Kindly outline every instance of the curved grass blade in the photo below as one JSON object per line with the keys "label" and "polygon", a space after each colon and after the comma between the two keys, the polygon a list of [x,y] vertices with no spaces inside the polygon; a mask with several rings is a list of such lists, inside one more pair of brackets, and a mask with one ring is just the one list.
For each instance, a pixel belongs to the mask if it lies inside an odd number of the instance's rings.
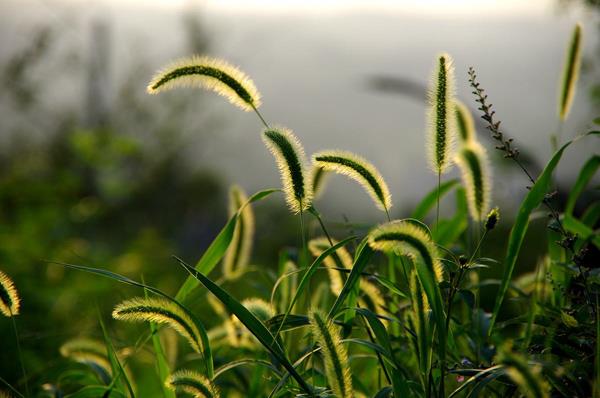
{"label": "curved grass blade", "polygon": [[559,118],[562,122],[567,119],[573,101],[581,63],[582,33],[582,26],[578,22],[573,31],[564,63],[562,77],[560,94],[559,99]]}
{"label": "curved grass blade", "polygon": [[99,374],[102,381],[108,384],[110,382],[112,371],[111,365],[107,357],[107,348],[100,341],[84,338],[77,338],[68,341],[61,346],[59,350],[60,354],[64,357],[80,363],[86,364]]}
{"label": "curved grass blade", "polygon": [[216,379],[227,372],[236,368],[247,365],[259,365],[269,369],[276,375],[279,377],[283,376],[276,367],[274,367],[272,363],[266,360],[260,359],[249,358],[228,362],[215,370],[215,374],[213,380]]}
{"label": "curved grass blade", "polygon": [[[254,214],[251,206],[247,205],[239,214],[232,240],[223,260],[223,272],[225,277],[231,279],[235,278],[243,273],[248,264],[252,250],[255,229],[254,222]],[[248,197],[241,187],[235,185],[230,188],[229,195],[229,218],[233,217],[244,204],[248,201]]]}
{"label": "curved grass blade", "polygon": [[[428,193],[425,197],[417,206],[413,211],[410,217],[416,219],[423,221],[423,220],[429,212],[436,204],[437,199],[438,195],[438,191],[437,187]],[[441,184],[439,190],[439,195],[440,199],[454,187],[459,183],[459,179],[451,179],[453,180],[446,181]]]}
{"label": "curved grass blade", "polygon": [[301,388],[311,397],[313,394],[312,389],[302,377],[297,372],[294,367],[287,358],[284,351],[263,323],[239,302],[226,291],[217,285],[207,277],[180,259],[176,258],[179,263],[187,272],[201,283],[224,304],[228,311],[235,315],[258,340],[285,368],[298,383]]}

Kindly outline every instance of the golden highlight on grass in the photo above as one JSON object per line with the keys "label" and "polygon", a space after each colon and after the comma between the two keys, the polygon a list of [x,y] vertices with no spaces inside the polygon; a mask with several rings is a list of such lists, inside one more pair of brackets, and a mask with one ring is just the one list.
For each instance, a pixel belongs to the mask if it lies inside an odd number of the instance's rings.
{"label": "golden highlight on grass", "polygon": [[270,128],[263,131],[263,140],[269,150],[275,158],[279,169],[283,188],[287,204],[292,212],[296,213],[307,210],[311,205],[313,197],[311,175],[306,172],[306,159],[303,147],[291,130],[280,127],[278,128]]}
{"label": "golden highlight on grass", "polygon": [[[240,275],[248,265],[252,249],[255,229],[254,220],[254,213],[251,205],[245,206],[237,220],[232,240],[226,253],[223,262],[223,268],[224,276],[228,279],[234,279]],[[243,204],[247,202],[248,198],[245,192],[241,187],[235,185],[230,188],[229,195],[229,216],[231,217],[240,209]]]}
{"label": "golden highlight on grass", "polygon": [[98,368],[108,375],[112,375],[112,368],[107,356],[107,351],[104,343],[97,340],[86,338],[77,338],[68,341],[61,346],[59,350],[61,355],[66,358]]}
{"label": "golden highlight on grass", "polygon": [[455,141],[456,129],[456,115],[454,103],[454,71],[451,57],[444,53],[437,58],[436,65],[431,81],[431,87],[429,93],[429,105],[427,115],[428,122],[427,149],[429,163],[432,170],[439,174],[446,172],[451,164],[451,157]]}
{"label": "golden highlight on grass", "polygon": [[464,146],[456,156],[456,161],[461,172],[461,176],[467,193],[467,203],[471,217],[477,222],[481,221],[485,218],[490,206],[491,188],[491,175],[489,161],[486,150],[476,142],[473,141]]}
{"label": "golden highlight on grass", "polygon": [[193,56],[178,60],[167,66],[156,74],[150,82],[147,88],[148,93],[153,94],[177,87],[191,86],[204,88],[213,91],[226,98],[233,104],[246,111],[254,110],[260,106],[260,94],[251,79],[242,71],[223,60],[204,56]]}
{"label": "golden highlight on grass", "polygon": [[5,272],[0,271],[0,312],[7,317],[11,317],[19,314],[20,306],[20,299],[16,288],[13,282],[9,276],[4,273]]}
{"label": "golden highlight on grass", "polygon": [[438,282],[443,281],[443,267],[439,257],[437,249],[429,233],[423,228],[414,223],[407,220],[397,220],[380,225],[373,229],[369,234],[369,244],[373,249],[389,253],[393,253],[399,255],[406,255],[414,259],[421,258],[426,265],[432,267],[431,271]]}
{"label": "golden highlight on grass", "polygon": [[458,100],[454,100],[454,106],[456,122],[456,129],[458,133],[458,137],[460,137],[460,141],[464,144],[476,139],[476,133],[474,121],[471,113],[465,104]]}
{"label": "golden highlight on grass", "polygon": [[[323,264],[326,266],[330,282],[330,288],[332,293],[336,296],[338,296],[342,290],[344,284],[344,280],[340,271],[334,268],[342,268],[351,269],[353,261],[352,257],[345,247],[340,247],[335,252],[328,256],[323,260]],[[331,245],[326,237],[319,237],[308,241],[308,247],[312,255],[316,257],[320,256],[323,252],[331,247]],[[331,241],[334,245],[338,243],[336,240]]]}
{"label": "golden highlight on grass", "polygon": [[311,171],[312,188],[314,199],[319,198],[322,194],[324,190],[329,173],[319,166],[313,164]]}
{"label": "golden highlight on grass", "polygon": [[387,185],[378,170],[369,162],[365,159],[350,152],[346,151],[327,150],[319,152],[313,156],[313,163],[325,170],[348,176],[360,184],[372,198],[378,208],[387,213],[392,206],[391,196]]}
{"label": "golden highlight on grass", "polygon": [[[231,346],[248,348],[252,349],[259,346],[259,341],[252,335],[235,315],[231,315],[230,319],[226,320],[224,326],[227,333],[228,340]],[[262,322],[265,323],[275,315],[275,312],[269,303],[262,299],[258,298],[247,298],[240,303],[253,314],[258,319]]]}
{"label": "golden highlight on grass", "polygon": [[168,325],[176,331],[188,341],[194,351],[202,353],[202,346],[200,333],[195,323],[178,305],[171,301],[160,298],[148,298],[138,297],[124,301],[116,306],[112,314],[114,319],[132,322],[141,322],[145,321]]}
{"label": "golden highlight on grass", "polygon": [[176,392],[183,392],[190,394],[196,398],[216,398],[220,397],[219,391],[209,379],[197,372],[189,370],[178,370],[169,375],[169,376],[165,382],[166,387]]}
{"label": "golden highlight on grass", "polygon": [[309,319],[313,335],[320,346],[324,361],[326,378],[335,396],[341,398],[353,397],[353,392],[351,376],[346,348],[342,345],[339,328],[335,326],[332,320],[328,319],[326,315],[319,310],[312,310],[309,315]]}
{"label": "golden highlight on grass", "polygon": [[560,120],[562,121],[566,120],[570,111],[576,90],[576,85],[578,80],[581,63],[582,33],[582,25],[577,23],[573,31],[564,63],[560,88],[559,101],[559,107],[558,111]]}

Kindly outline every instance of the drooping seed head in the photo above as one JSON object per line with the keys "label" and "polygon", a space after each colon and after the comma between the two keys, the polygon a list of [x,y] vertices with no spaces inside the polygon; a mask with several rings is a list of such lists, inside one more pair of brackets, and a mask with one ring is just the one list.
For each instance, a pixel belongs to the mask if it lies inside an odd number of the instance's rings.
{"label": "drooping seed head", "polygon": [[473,118],[471,113],[465,104],[460,101],[455,99],[454,104],[456,123],[457,136],[460,138],[460,142],[464,144],[476,139],[476,134],[474,122]]}
{"label": "drooping seed head", "polygon": [[209,379],[197,372],[189,370],[179,370],[170,374],[165,382],[165,386],[170,389],[177,392],[184,392],[190,394],[196,398],[216,398],[220,397],[219,391]]}
{"label": "drooping seed head", "polygon": [[427,230],[408,220],[397,220],[380,225],[373,229],[369,234],[368,241],[370,246],[375,250],[402,255],[406,255],[418,260],[422,260],[433,274],[438,282],[443,281],[443,268],[435,244]]}
{"label": "drooping seed head", "polygon": [[[323,261],[324,265],[326,266],[330,281],[330,288],[333,294],[337,296],[341,293],[344,283],[341,273],[336,268],[342,268],[351,269],[353,261],[352,257],[345,247],[339,247],[335,252],[328,256]],[[308,243],[308,247],[313,256],[318,257],[325,251],[331,247],[331,245],[326,237],[320,237],[310,240]],[[337,241],[333,240],[334,245],[338,243]]]}
{"label": "drooping seed head", "polygon": [[491,194],[491,174],[487,152],[481,145],[472,140],[469,144],[463,146],[456,156],[456,161],[461,172],[461,176],[467,193],[467,202],[470,214],[474,221],[479,221],[483,220],[489,210]]}
{"label": "drooping seed head", "polygon": [[312,333],[319,345],[324,359],[325,367],[325,372],[328,383],[336,397],[343,398],[353,397],[352,381],[347,352],[341,341],[340,330],[325,314],[318,310],[314,310],[309,313],[309,319]]}
{"label": "drooping seed head", "polygon": [[492,209],[491,209],[486,218],[485,227],[487,231],[494,229],[498,222],[500,218],[500,214],[499,209],[500,208],[496,207]]}
{"label": "drooping seed head", "polygon": [[253,82],[242,71],[223,60],[204,56],[194,56],[178,60],[158,72],[152,79],[147,88],[148,93],[153,94],[173,88],[186,86],[199,87],[211,90],[228,99],[233,104],[246,111],[251,111],[260,106],[260,95]]}
{"label": "drooping seed head", "polygon": [[312,189],[311,174],[306,172],[306,160],[304,150],[297,137],[293,134],[291,130],[284,128],[270,128],[263,131],[262,137],[267,147],[276,160],[280,173],[283,189],[288,206],[294,214],[307,210],[311,205],[313,196]]}
{"label": "drooping seed head", "polygon": [[60,352],[63,357],[68,358],[74,361],[96,367],[102,370],[105,374],[110,375],[112,374],[112,368],[108,359],[107,350],[103,342],[87,338],[78,338],[67,341],[60,348]]}
{"label": "drooping seed head", "polygon": [[[228,340],[232,346],[250,348],[250,349],[258,347],[259,342],[246,328],[235,315],[231,315],[230,319],[225,324],[225,329],[227,330]],[[274,316],[275,312],[269,303],[262,299],[258,298],[247,298],[242,301],[241,304],[254,315],[257,319],[266,324],[266,322]]]}
{"label": "drooping seed head", "polygon": [[114,319],[132,322],[154,322],[160,324],[165,324],[172,328],[188,341],[191,347],[198,353],[202,352],[202,344],[199,330],[192,318],[179,306],[175,303],[166,299],[158,298],[147,298],[139,297],[124,301],[116,306],[112,314]]}
{"label": "drooping seed head", "polygon": [[329,173],[322,168],[313,164],[312,169],[311,167],[312,188],[314,199],[318,199],[322,194],[324,190],[326,185],[326,181]]}
{"label": "drooping seed head", "polygon": [[429,105],[427,114],[428,122],[427,147],[428,158],[431,169],[437,173],[441,174],[447,171],[451,164],[454,147],[456,131],[456,114],[454,104],[454,70],[451,57],[447,54],[441,54],[437,59],[429,93]]}
{"label": "drooping seed head", "polygon": [[578,23],[574,28],[564,62],[559,97],[559,108],[558,106],[559,119],[562,121],[566,120],[570,111],[576,90],[576,85],[578,80],[581,63],[582,33],[582,25]]}
{"label": "drooping seed head", "polygon": [[20,308],[20,299],[16,288],[13,282],[8,275],[1,271],[0,272],[0,311],[7,317],[11,317],[19,314]]}
{"label": "drooping seed head", "polygon": [[[251,205],[246,205],[237,220],[232,239],[224,258],[223,265],[224,274],[226,278],[231,279],[240,275],[247,266],[249,261],[252,250],[255,229],[254,220],[254,214]],[[232,217],[242,206],[248,199],[247,195],[241,187],[235,185],[231,187],[229,194],[229,216]]]}
{"label": "drooping seed head", "polygon": [[360,184],[372,198],[378,208],[383,211],[388,211],[392,206],[391,196],[388,187],[383,178],[375,166],[365,159],[353,153],[347,151],[327,150],[313,155],[313,164],[324,169],[324,170],[348,176]]}

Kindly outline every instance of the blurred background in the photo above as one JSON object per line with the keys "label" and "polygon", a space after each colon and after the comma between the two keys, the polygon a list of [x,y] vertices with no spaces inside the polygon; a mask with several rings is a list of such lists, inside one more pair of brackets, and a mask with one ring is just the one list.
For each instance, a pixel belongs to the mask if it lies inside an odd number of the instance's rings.
{"label": "blurred background", "polygon": [[[110,281],[45,264],[44,260],[57,260],[110,269],[174,292],[185,276],[169,257],[175,253],[194,263],[227,220],[227,188],[235,182],[250,192],[280,185],[274,161],[260,139],[261,124],[254,114],[240,112],[220,97],[198,90],[178,90],[151,97],[144,90],[154,72],[172,59],[193,54],[207,54],[228,59],[252,77],[263,96],[262,114],[272,123],[292,128],[302,141],[308,154],[320,149],[338,148],[353,151],[371,160],[388,180],[394,200],[393,216],[407,216],[421,197],[436,186],[437,177],[427,169],[424,153],[425,91],[437,53],[447,50],[455,59],[458,96],[476,112],[467,77],[468,66],[474,66],[505,130],[514,140],[535,175],[551,156],[550,135],[557,131],[557,89],[567,42],[575,21],[584,23],[584,62],[572,114],[564,129],[564,138],[583,132],[600,108],[600,15],[598,2],[544,0],[372,1],[314,1],[62,0],[1,0],[0,11],[0,268],[14,278],[24,300],[19,322],[28,370],[41,382],[59,367],[58,345],[78,334],[98,335],[98,312],[106,319],[117,298],[137,294]],[[274,196],[256,206],[258,235],[253,263],[272,268],[282,247],[298,244],[297,220],[289,215],[281,198]],[[371,223],[383,220],[359,187],[335,176],[317,206],[330,223]],[[506,230],[528,183],[514,166],[494,153],[487,132],[479,124],[478,132],[494,159],[494,203],[503,209]],[[597,140],[575,146],[566,154],[555,181],[561,193],[567,192],[587,154],[600,151]],[[17,379],[14,347],[1,337],[0,374],[9,381]],[[544,244],[533,237],[522,261],[535,260]],[[0,321],[0,336],[10,336],[10,324]],[[452,199],[442,204],[442,211],[451,211]]]}

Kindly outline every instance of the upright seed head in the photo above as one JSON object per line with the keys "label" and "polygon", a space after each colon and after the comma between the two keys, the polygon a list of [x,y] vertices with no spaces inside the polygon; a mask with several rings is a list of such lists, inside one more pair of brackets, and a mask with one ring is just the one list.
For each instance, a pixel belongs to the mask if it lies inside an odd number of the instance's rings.
{"label": "upright seed head", "polygon": [[471,113],[465,104],[458,100],[454,100],[454,104],[456,123],[456,128],[462,144],[464,144],[476,139],[476,134],[474,122],[473,118]]}
{"label": "upright seed head", "polygon": [[216,398],[220,397],[219,392],[213,383],[209,379],[197,372],[189,370],[179,370],[170,374],[165,383],[166,387],[177,392],[184,392],[190,394],[196,398]]}
{"label": "upright seed head", "polygon": [[580,23],[577,23],[573,31],[564,63],[562,75],[562,79],[560,88],[558,114],[559,112],[559,119],[562,121],[566,120],[570,111],[576,90],[576,86],[579,75],[581,60],[582,34],[582,27]]}
{"label": "upright seed head", "polygon": [[20,299],[16,288],[13,282],[8,275],[1,271],[0,272],[0,311],[7,317],[11,317],[19,314],[20,306]]}
{"label": "upright seed head", "polygon": [[[238,217],[231,243],[225,255],[223,263],[223,269],[225,277],[231,279],[240,275],[247,266],[249,261],[252,250],[255,229],[254,220],[254,214],[251,205],[247,204]],[[229,216],[231,217],[248,201],[248,197],[241,187],[235,185],[230,188],[229,197]]]}
{"label": "upright seed head", "polygon": [[303,147],[291,130],[284,128],[270,128],[263,131],[263,140],[269,150],[275,158],[279,169],[283,188],[287,204],[293,213],[297,213],[309,209],[312,203],[313,198],[311,177],[310,173],[306,173],[306,161]]}
{"label": "upright seed head", "polygon": [[158,72],[152,79],[147,88],[148,93],[153,94],[177,87],[188,86],[205,88],[213,91],[226,98],[233,104],[246,111],[254,110],[260,106],[260,95],[253,82],[242,71],[223,60],[204,56],[194,56],[178,60]]}
{"label": "upright seed head", "polygon": [[491,209],[486,218],[485,227],[487,231],[494,229],[500,218],[500,214],[499,209],[500,208],[496,207],[492,209]]}
{"label": "upright seed head", "polygon": [[466,189],[468,206],[471,217],[476,221],[482,221],[489,209],[491,194],[491,175],[488,156],[486,150],[474,140],[469,143],[464,145],[456,157],[456,162],[460,168],[462,179]]}
{"label": "upright seed head", "polygon": [[320,167],[325,170],[348,176],[360,184],[372,198],[378,208],[383,211],[388,211],[392,206],[391,196],[388,187],[379,171],[375,167],[375,166],[365,159],[350,152],[346,151],[326,150],[313,155],[313,162],[316,167]]}
{"label": "upright seed head", "polygon": [[314,310],[309,313],[309,319],[312,333],[320,346],[323,355],[327,380],[335,396],[341,398],[345,398],[354,397],[353,392],[351,375],[346,348],[342,345],[339,329],[325,314],[318,310]]}
{"label": "upright seed head", "polygon": [[428,125],[427,144],[429,163],[432,170],[440,174],[446,172],[451,164],[451,157],[454,147],[456,131],[456,114],[454,106],[454,71],[451,57],[445,53],[438,56],[432,79],[431,88],[429,92],[429,105],[427,114],[428,120]]}

